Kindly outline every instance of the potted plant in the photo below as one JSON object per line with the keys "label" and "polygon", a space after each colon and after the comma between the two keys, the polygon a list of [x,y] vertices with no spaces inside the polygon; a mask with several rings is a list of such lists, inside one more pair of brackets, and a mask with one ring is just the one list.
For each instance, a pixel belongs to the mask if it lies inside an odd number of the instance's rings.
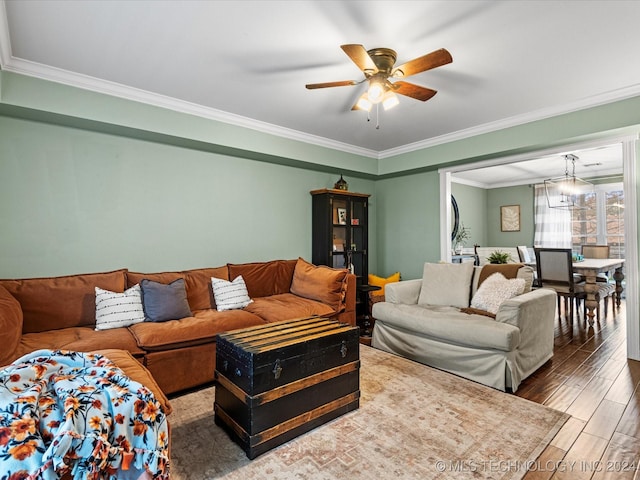
{"label": "potted plant", "polygon": [[454,240],[454,251],[456,255],[460,254],[464,246],[466,246],[466,241],[470,239],[470,231],[465,227],[463,223],[461,223]]}
{"label": "potted plant", "polygon": [[512,260],[510,253],[499,251],[501,250],[496,250],[487,257],[487,261],[492,264],[505,264]]}

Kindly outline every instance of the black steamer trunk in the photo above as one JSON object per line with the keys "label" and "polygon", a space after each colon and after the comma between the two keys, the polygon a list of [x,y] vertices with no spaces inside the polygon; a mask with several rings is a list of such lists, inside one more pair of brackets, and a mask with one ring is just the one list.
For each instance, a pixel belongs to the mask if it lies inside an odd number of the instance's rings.
{"label": "black steamer trunk", "polygon": [[215,382],[215,423],[224,428],[242,447],[247,455],[251,459],[318,426],[359,407],[359,328],[318,317],[272,323],[219,334],[217,338]]}

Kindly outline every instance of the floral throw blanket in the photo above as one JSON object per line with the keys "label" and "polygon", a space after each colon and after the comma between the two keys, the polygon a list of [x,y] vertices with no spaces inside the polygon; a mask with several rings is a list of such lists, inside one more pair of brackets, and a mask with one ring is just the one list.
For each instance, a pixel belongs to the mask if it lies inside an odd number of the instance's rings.
{"label": "floral throw blanket", "polygon": [[0,372],[0,480],[43,479],[57,479],[66,474],[75,479],[122,479],[134,472],[141,473],[145,472],[157,479],[169,479],[168,446],[168,428],[166,418],[159,403],[146,387],[130,379],[110,360],[100,355],[56,350],[40,350],[24,356]]}

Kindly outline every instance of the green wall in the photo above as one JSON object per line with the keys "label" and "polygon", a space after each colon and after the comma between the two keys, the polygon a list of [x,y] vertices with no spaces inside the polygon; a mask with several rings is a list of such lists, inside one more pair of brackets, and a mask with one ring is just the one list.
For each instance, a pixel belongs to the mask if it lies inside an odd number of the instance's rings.
{"label": "green wall", "polygon": [[376,182],[376,208],[378,219],[376,232],[378,249],[378,270],[371,267],[369,271],[385,277],[399,270],[404,279],[422,277],[423,266],[426,261],[438,261],[440,257],[439,248],[440,241],[439,210],[439,176],[435,171]]}
{"label": "green wall", "polygon": [[459,208],[460,221],[470,232],[471,238],[466,243],[467,248],[473,247],[476,244],[481,245],[490,245],[487,241],[487,190],[480,188],[462,184],[452,183],[451,189]]}
{"label": "green wall", "polygon": [[[640,96],[617,102],[385,158],[371,158],[368,151],[343,152],[216,121],[7,72],[0,72],[0,219],[4,224],[0,243],[0,276],[52,275],[126,266],[146,271],[310,255],[310,190],[331,186],[343,171],[352,191],[370,193],[370,272],[385,276],[400,269],[404,279],[421,275],[423,261],[439,261],[439,167],[505,156],[583,141],[637,132],[640,121]],[[525,219],[532,197],[507,188],[488,192],[457,186],[463,220],[472,230],[472,244],[531,244],[533,236]],[[523,230],[518,233],[499,233],[499,205],[521,204]]]}
{"label": "green wall", "polygon": [[[338,175],[245,159],[61,126],[4,117],[0,117],[0,278],[58,275],[106,270],[124,267],[141,271],[158,271],[222,265],[227,262],[245,262],[284,258],[311,257],[311,189],[332,187]],[[347,177],[351,191],[374,193],[374,181]],[[376,269],[375,235],[371,243],[371,269]],[[372,232],[376,230],[376,212],[373,204],[370,210]]]}
{"label": "green wall", "polygon": [[[534,202],[533,187],[528,185],[490,189],[486,189],[452,182],[452,193],[455,197],[459,207],[461,221],[471,231],[471,240],[466,243],[468,247],[477,244],[483,246],[510,247],[520,245],[532,246],[534,235]],[[521,216],[520,220],[521,228],[519,232],[501,232],[500,207],[505,205],[520,205]]]}
{"label": "green wall", "polygon": [[[487,214],[486,218],[487,230],[487,245],[492,246],[509,247],[521,245],[532,247],[534,236],[534,187],[527,185],[519,186],[490,189],[487,190]],[[500,221],[500,207],[506,205],[520,205],[520,231],[516,232],[502,232]]]}
{"label": "green wall", "polygon": [[[385,276],[399,270],[405,279],[421,277],[424,261],[440,261],[440,181],[439,168],[510,156],[625,135],[637,135],[640,128],[640,96],[598,106],[392,156],[377,158],[378,153],[349,147],[344,151],[307,143],[200,116],[198,112],[178,112],[0,70],[0,277],[44,276],[122,268],[153,271],[215,266],[228,262],[258,261],[279,258],[311,257],[311,189],[331,187],[342,172],[352,191],[370,194],[370,272]],[[525,230],[524,214],[531,209],[532,195],[513,188],[486,192],[486,201],[463,207],[463,220],[481,236],[478,219],[486,219],[486,230],[482,234],[487,244],[532,244],[533,232]],[[521,204],[523,217],[521,233],[499,234],[499,205]],[[640,336],[635,328],[629,348],[635,357],[640,356]],[[458,194],[467,201],[485,194],[463,188]],[[636,306],[640,300],[638,291],[626,292]],[[626,267],[638,271],[638,263]]]}

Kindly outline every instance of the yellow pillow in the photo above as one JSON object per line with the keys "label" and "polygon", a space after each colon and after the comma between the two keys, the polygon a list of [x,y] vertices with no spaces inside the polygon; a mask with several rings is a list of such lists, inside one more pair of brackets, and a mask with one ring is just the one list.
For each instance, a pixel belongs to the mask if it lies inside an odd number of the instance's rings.
{"label": "yellow pillow", "polygon": [[376,291],[371,292],[371,296],[380,296],[384,295],[384,288],[387,283],[397,282],[401,280],[400,276],[400,272],[397,272],[386,278],[379,277],[375,275],[371,274],[368,275],[368,284],[381,287],[381,289]]}

